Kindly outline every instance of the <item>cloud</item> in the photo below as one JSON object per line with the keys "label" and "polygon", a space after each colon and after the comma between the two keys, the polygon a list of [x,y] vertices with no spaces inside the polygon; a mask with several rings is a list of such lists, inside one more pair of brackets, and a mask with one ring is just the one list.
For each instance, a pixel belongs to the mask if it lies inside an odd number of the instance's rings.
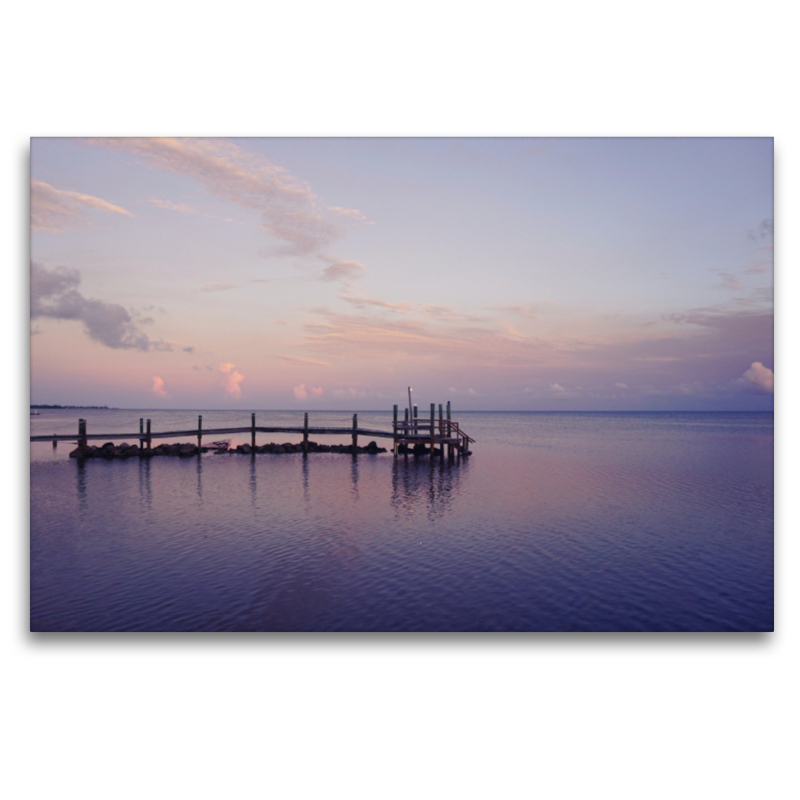
{"label": "cloud", "polygon": [[760,362],[753,362],[750,367],[737,382],[749,390],[761,393],[774,394],[774,375],[773,371],[766,367]]}
{"label": "cloud", "polygon": [[81,321],[88,337],[112,349],[166,350],[171,351],[172,345],[161,340],[153,341],[138,328],[131,313],[121,305],[84,297],[77,289],[81,280],[79,271],[71,268],[59,267],[50,270],[31,260],[31,319],[43,317],[56,319]]}
{"label": "cloud", "polygon": [[165,384],[162,378],[157,376],[153,376],[153,385],[151,391],[158,396],[166,398],[171,396],[165,389]]}
{"label": "cloud", "polygon": [[194,353],[196,347],[192,346],[182,347],[183,352],[190,353]]}
{"label": "cloud", "polygon": [[123,208],[91,195],[56,188],[47,183],[31,179],[30,190],[30,214],[31,230],[62,231],[72,227],[81,220],[86,209],[104,211],[134,217],[132,213]]}
{"label": "cloud", "polygon": [[615,388],[625,389],[629,389],[628,388],[627,384],[617,382],[619,383],[615,383]]}
{"label": "cloud", "polygon": [[340,261],[332,264],[324,269],[320,275],[319,280],[328,282],[340,280],[347,280],[357,278],[366,269],[364,265],[357,261],[352,260]]}
{"label": "cloud", "polygon": [[339,299],[346,301],[358,309],[363,309],[369,306],[382,308],[386,308],[392,311],[404,313],[408,313],[411,307],[408,303],[401,303],[397,304],[361,296],[343,295],[339,295]]}
{"label": "cloud", "polygon": [[[243,149],[231,142],[217,139],[143,138],[115,138],[86,140],[109,149],[121,150],[139,156],[152,166],[166,171],[191,176],[213,195],[260,213],[261,219],[260,227],[284,243],[282,253],[300,255],[318,251],[340,236],[343,227],[318,209],[316,196],[308,184],[262,156]],[[350,210],[334,206],[329,208],[335,217],[359,220]]]}
{"label": "cloud", "polygon": [[242,395],[240,383],[244,380],[244,376],[236,370],[234,363],[220,363],[219,367],[219,371],[223,373],[227,376],[223,384],[225,393],[239,400]]}
{"label": "cloud", "polygon": [[356,209],[350,209],[338,206],[328,206],[326,209],[336,216],[340,216],[349,218],[355,221],[366,221],[366,216],[360,211]]}
{"label": "cloud", "polygon": [[321,396],[324,392],[322,387],[311,387],[310,390],[312,393],[318,396]]}
{"label": "cloud", "polygon": [[277,356],[279,359],[295,365],[304,366],[329,366],[328,362],[299,358],[283,356]]}
{"label": "cloud", "polygon": [[305,388],[305,384],[301,384],[293,388],[293,393],[296,400],[299,401],[307,399],[308,393]]}
{"label": "cloud", "polygon": [[564,387],[557,383],[553,383],[555,384],[550,385],[550,389],[554,392],[557,393],[565,393],[565,391]]}
{"label": "cloud", "polygon": [[199,291],[207,292],[218,291],[224,291],[235,288],[236,284],[229,282],[217,282],[215,283],[210,283],[204,284],[199,287]]}
{"label": "cloud", "polygon": [[177,211],[182,213],[186,213],[195,215],[199,213],[195,208],[182,203],[174,203],[170,201],[152,197],[147,200],[152,204],[160,208],[164,209]]}

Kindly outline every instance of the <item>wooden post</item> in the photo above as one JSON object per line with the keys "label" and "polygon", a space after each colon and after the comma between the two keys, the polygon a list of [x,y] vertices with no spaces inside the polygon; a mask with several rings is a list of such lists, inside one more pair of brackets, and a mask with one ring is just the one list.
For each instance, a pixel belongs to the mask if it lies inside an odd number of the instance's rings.
{"label": "wooden post", "polygon": [[[405,436],[407,437],[410,432],[409,423],[409,408],[405,408],[405,425],[404,432]],[[405,457],[407,461],[408,455],[408,446],[409,442],[406,438],[405,447]]]}
{"label": "wooden post", "polygon": [[255,451],[256,441],[255,418],[255,412],[251,412],[251,448]]}
{"label": "wooden post", "polygon": [[353,455],[357,455],[357,440],[358,436],[357,431],[357,414],[353,414],[353,428],[352,439]]}
{"label": "wooden post", "polygon": [[397,459],[398,453],[398,434],[397,430],[398,420],[398,405],[395,404],[393,407],[393,451],[394,459]]}
{"label": "wooden post", "polygon": [[414,434],[418,433],[417,432],[418,406],[414,403],[413,410],[413,416],[412,429]]}
{"label": "wooden post", "polygon": [[309,429],[308,420],[308,412],[305,412],[304,417],[304,424],[303,445],[303,449],[304,453],[308,453],[308,427]]}
{"label": "wooden post", "polygon": [[[451,438],[451,408],[450,401],[447,401],[446,408],[446,413],[447,423],[446,430],[448,439]],[[448,444],[448,459],[452,458],[453,453],[452,444]]]}
{"label": "wooden post", "polygon": [[[442,404],[439,404],[439,430],[440,440],[444,438],[443,410]],[[440,442],[440,454],[441,458],[444,458],[445,450],[445,444],[442,442]]]}
{"label": "wooden post", "polygon": [[431,459],[434,455],[435,443],[435,404],[431,402],[430,407],[430,434],[431,440],[430,444],[431,452]]}
{"label": "wooden post", "polygon": [[199,415],[198,418],[197,444],[199,450],[201,448],[202,434],[202,415]]}
{"label": "wooden post", "polygon": [[139,424],[139,446],[142,450],[144,446],[144,419],[140,417]]}
{"label": "wooden post", "polygon": [[78,444],[82,455],[84,455],[86,451],[87,446],[86,433],[86,423],[84,419],[79,419]]}
{"label": "wooden post", "polygon": [[146,421],[146,438],[147,450],[151,450],[151,420],[148,418]]}

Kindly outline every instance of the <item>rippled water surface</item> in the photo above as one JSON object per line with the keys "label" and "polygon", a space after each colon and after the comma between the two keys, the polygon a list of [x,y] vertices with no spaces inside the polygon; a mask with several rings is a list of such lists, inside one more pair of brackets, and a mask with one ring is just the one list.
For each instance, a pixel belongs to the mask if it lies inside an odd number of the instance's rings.
{"label": "rippled water surface", "polygon": [[[476,442],[473,456],[452,463],[381,455],[204,455],[200,458],[78,462],[66,456],[73,445],[31,444],[31,630],[475,631],[650,630],[771,630],[773,625],[773,420],[771,414],[462,413],[456,416]],[[78,415],[87,419],[89,432],[137,432],[139,416],[150,416],[154,430],[194,428],[198,412],[46,411],[31,419],[31,433],[76,432]],[[203,412],[204,426],[249,425],[249,413]],[[259,412],[258,424],[302,424],[298,412]],[[348,425],[353,415],[321,412],[311,414],[311,425]],[[359,412],[360,426],[389,429],[391,415]],[[259,434],[259,443],[298,441],[297,435]]]}

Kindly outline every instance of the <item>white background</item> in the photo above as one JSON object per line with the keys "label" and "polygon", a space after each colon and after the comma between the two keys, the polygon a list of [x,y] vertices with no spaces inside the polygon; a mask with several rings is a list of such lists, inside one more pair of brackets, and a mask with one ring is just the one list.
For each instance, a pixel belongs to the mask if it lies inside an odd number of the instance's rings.
{"label": "white background", "polygon": [[[9,798],[313,797],[778,798],[797,797],[798,568],[795,449],[798,445],[792,364],[797,296],[798,147],[796,27],[785,3],[693,2],[660,5],[637,2],[534,4],[404,3],[255,4],[44,2],[5,9],[3,31],[2,219],[9,290],[2,294],[8,372],[4,395],[6,451],[2,466],[7,524],[2,531],[2,787]],[[31,635],[28,630],[27,301],[29,136],[82,135],[775,135],[777,347],[776,351],[776,632],[764,635],[451,635],[447,636],[233,635]]]}

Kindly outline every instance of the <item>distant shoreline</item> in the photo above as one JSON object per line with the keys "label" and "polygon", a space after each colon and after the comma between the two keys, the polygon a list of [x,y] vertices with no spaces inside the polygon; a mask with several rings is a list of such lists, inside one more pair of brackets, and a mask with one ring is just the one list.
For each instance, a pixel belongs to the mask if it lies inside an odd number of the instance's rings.
{"label": "distant shoreline", "polygon": [[99,410],[121,410],[116,408],[110,408],[107,406],[86,406],[64,405],[31,404],[29,409],[76,409]]}

